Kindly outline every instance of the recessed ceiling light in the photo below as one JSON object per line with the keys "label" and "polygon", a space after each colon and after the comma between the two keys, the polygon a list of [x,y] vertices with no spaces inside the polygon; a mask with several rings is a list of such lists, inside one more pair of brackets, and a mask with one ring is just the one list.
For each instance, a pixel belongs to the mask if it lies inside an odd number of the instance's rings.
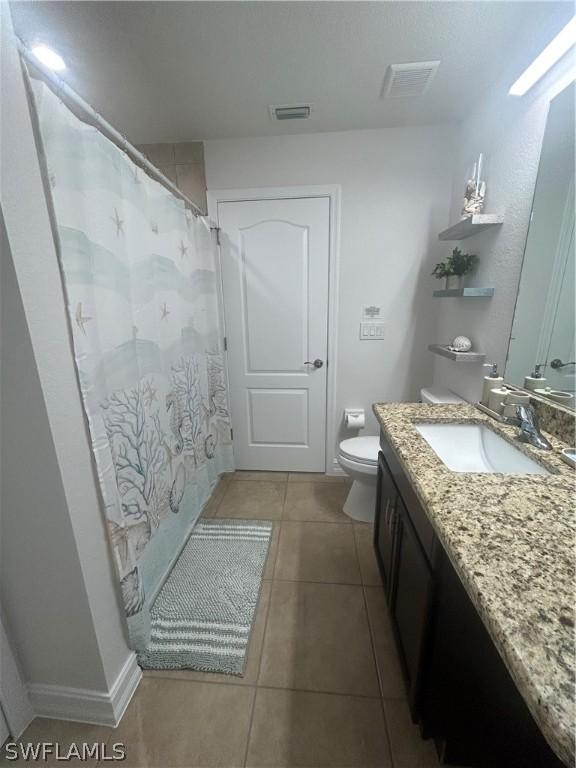
{"label": "recessed ceiling light", "polygon": [[576,17],[573,18],[548,45],[522,74],[511,87],[509,91],[509,95],[521,96],[528,92],[539,79],[576,44]]}
{"label": "recessed ceiling light", "polygon": [[42,44],[32,47],[32,52],[37,59],[45,66],[54,71],[61,71],[65,69],[66,65],[63,58],[55,51],[51,48]]}

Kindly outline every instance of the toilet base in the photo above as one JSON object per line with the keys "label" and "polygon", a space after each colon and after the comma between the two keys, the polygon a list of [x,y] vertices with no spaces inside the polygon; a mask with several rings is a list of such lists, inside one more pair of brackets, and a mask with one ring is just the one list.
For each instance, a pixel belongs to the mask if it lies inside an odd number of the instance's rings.
{"label": "toilet base", "polygon": [[373,523],[375,518],[376,490],[376,474],[362,479],[354,479],[353,483],[342,510],[351,518],[358,521],[368,523]]}

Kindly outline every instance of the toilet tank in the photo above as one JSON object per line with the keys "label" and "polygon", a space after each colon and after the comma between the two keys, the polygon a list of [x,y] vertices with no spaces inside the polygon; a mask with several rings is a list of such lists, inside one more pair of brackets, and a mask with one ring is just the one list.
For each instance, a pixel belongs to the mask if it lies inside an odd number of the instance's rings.
{"label": "toilet tank", "polygon": [[420,389],[420,398],[423,403],[434,404],[447,404],[466,403],[465,400],[447,388],[443,387],[430,387]]}

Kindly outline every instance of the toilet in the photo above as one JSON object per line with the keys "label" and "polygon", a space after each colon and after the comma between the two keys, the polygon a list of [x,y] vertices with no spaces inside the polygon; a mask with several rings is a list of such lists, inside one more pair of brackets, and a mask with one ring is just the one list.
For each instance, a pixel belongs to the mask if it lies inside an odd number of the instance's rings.
{"label": "toilet", "polygon": [[[353,483],[342,510],[352,519],[362,522],[370,523],[374,521],[376,488],[378,464],[379,442],[379,436],[362,436],[343,440],[340,444],[337,458],[341,467],[351,478]],[[422,388],[420,394],[422,403],[433,404],[465,403],[465,401],[446,387]]]}

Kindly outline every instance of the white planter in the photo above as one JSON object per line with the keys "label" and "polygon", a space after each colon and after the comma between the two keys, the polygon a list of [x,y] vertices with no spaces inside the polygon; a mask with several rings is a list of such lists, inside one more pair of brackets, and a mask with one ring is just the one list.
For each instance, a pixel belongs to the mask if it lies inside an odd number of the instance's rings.
{"label": "white planter", "polygon": [[446,290],[451,290],[460,289],[464,287],[464,276],[451,275],[446,277]]}

